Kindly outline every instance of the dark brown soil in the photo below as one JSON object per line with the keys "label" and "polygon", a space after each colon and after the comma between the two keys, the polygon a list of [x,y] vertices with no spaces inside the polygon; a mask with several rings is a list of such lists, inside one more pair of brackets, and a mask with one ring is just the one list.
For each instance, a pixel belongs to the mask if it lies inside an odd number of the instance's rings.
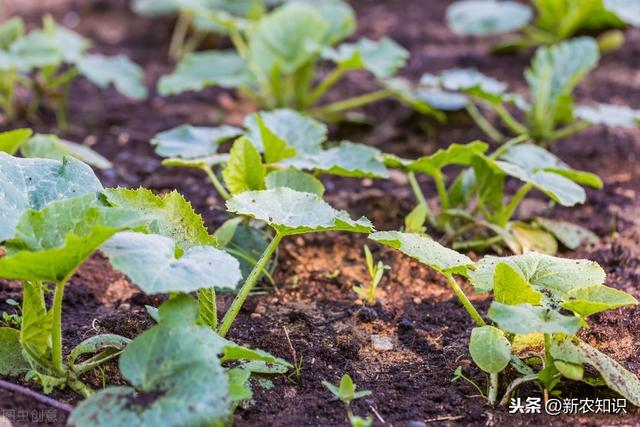
{"label": "dark brown soil", "polygon": [[[230,335],[233,340],[302,362],[299,375],[273,377],[274,388],[254,387],[254,402],[236,411],[235,421],[238,426],[347,425],[343,409],[320,384],[323,379],[336,383],[343,373],[349,373],[360,388],[372,390],[373,396],[354,402],[354,412],[394,426],[447,425],[638,425],[636,408],[624,416],[591,415],[568,417],[510,415],[505,409],[488,407],[469,384],[451,381],[454,369],[461,365],[467,375],[484,385],[485,379],[468,356],[467,343],[472,323],[441,277],[434,272],[394,252],[374,246],[374,255],[393,267],[381,283],[380,303],[372,308],[362,307],[351,288],[367,279],[362,256],[363,237],[330,233],[286,240],[281,247],[275,289],[263,295],[251,297]],[[115,169],[100,173],[106,186],[146,186],[161,192],[175,188],[184,193],[212,229],[225,218],[224,207],[200,174],[163,169],[148,143],[154,133],[182,123],[205,124],[220,120],[237,124],[249,107],[226,92],[214,90],[168,98],[152,95],[148,101],[135,103],[79,80],[73,86],[70,114],[72,129],[62,136],[89,144],[114,162]],[[564,254],[570,257],[586,257],[598,261],[608,272],[607,284],[640,297],[640,167],[640,131],[595,127],[555,145],[552,150],[574,167],[598,172],[606,184],[602,191],[590,191],[588,204],[574,209],[555,209],[558,216],[595,230],[604,240],[594,249]],[[518,90],[523,90],[522,72],[529,62],[529,53],[503,57],[487,55],[490,40],[453,36],[443,20],[446,0],[355,0],[361,34],[371,37],[390,36],[413,53],[404,74],[409,77],[453,67],[474,67],[508,82]],[[152,87],[159,76],[172,68],[165,58],[172,21],[140,19],[128,11],[126,1],[61,0],[42,2],[32,0],[10,3],[8,13],[20,14],[35,24],[46,11],[94,40],[96,52],[125,53],[146,68],[146,82]],[[86,264],[68,286],[64,302],[64,341],[67,348],[96,333],[110,332],[133,337],[151,325],[143,306],[160,302],[144,296],[98,254]],[[375,119],[373,128],[344,127],[333,132],[336,139],[343,137],[375,146],[411,158],[450,144],[483,137],[464,115],[453,115],[447,124],[438,126],[388,101],[367,109]],[[415,203],[402,176],[386,181],[335,179],[326,182],[330,202],[355,216],[366,215],[381,229],[396,229]],[[640,109],[640,30],[629,30],[624,48],[603,58],[600,67],[578,88],[577,99],[621,103]],[[584,338],[640,376],[638,307],[595,316]],[[66,415],[21,396],[0,390],[0,411],[20,425],[35,425],[32,411],[54,425],[63,425]],[[565,397],[608,396],[608,391],[568,383],[563,386]],[[356,93],[372,87],[373,82],[365,76],[355,74],[340,90]],[[371,334],[389,337],[395,345],[392,351],[378,352],[371,346]],[[20,298],[20,288],[16,284],[0,282],[0,301]],[[534,197],[520,214],[549,213],[546,202]],[[42,132],[54,132],[53,115],[43,111],[41,123],[29,124]],[[80,399],[69,391],[55,391],[52,397],[74,404]],[[108,382],[121,383],[114,365],[107,367]],[[98,372],[89,374],[87,381],[97,388],[103,379]],[[538,390],[522,388],[521,396],[539,396]],[[488,306],[483,297],[471,298],[484,311]],[[0,310],[12,310],[3,302]]]}

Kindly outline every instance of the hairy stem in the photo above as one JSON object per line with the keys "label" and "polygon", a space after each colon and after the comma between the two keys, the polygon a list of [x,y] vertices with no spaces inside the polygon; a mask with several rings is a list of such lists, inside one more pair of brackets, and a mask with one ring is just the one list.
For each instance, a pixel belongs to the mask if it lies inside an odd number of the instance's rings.
{"label": "hairy stem", "polygon": [[51,334],[52,342],[52,361],[53,367],[61,376],[66,371],[62,359],[62,305],[65,285],[65,281],[60,282],[56,283],[52,308],[52,330]]}
{"label": "hairy stem", "polygon": [[200,167],[208,176],[212,184],[221,197],[226,200],[230,198],[231,196],[217,177],[211,167],[207,165]]}
{"label": "hairy stem", "polygon": [[499,373],[490,373],[490,380],[488,394],[488,398],[490,405],[494,405],[497,399],[498,388],[499,384],[498,377]]}
{"label": "hairy stem", "polygon": [[242,306],[257,282],[263,270],[281,241],[283,236],[277,232],[273,239],[263,253],[257,264],[256,264],[226,313],[221,323],[218,333],[220,336],[224,337],[230,329]]}
{"label": "hairy stem", "polygon": [[479,313],[467,297],[463,290],[460,287],[451,273],[447,273],[445,276],[452,289],[464,307],[476,324],[479,327],[487,325],[483,319]]}
{"label": "hairy stem", "polygon": [[470,102],[466,105],[466,110],[470,116],[482,131],[492,140],[497,143],[501,143],[505,138],[503,134],[499,131],[487,120],[474,103]]}

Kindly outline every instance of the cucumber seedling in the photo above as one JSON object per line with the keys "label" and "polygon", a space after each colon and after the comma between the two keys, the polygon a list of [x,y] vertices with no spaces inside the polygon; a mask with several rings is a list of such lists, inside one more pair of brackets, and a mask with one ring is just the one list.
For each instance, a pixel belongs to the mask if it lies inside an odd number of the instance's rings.
{"label": "cucumber seedling", "polygon": [[382,261],[375,262],[371,251],[367,245],[364,245],[365,262],[370,279],[368,286],[369,287],[359,286],[354,287],[354,291],[369,305],[373,305],[376,303],[377,293],[377,287],[384,275],[385,271],[390,269],[390,266],[385,265]]}
{"label": "cucumber seedling", "polygon": [[325,380],[322,381],[323,386],[329,390],[332,394],[344,404],[347,417],[352,427],[369,427],[372,425],[373,421],[372,417],[362,418],[353,414],[350,407],[352,401],[372,395],[371,391],[367,390],[356,391],[356,387],[351,378],[348,374],[343,374],[338,387]]}

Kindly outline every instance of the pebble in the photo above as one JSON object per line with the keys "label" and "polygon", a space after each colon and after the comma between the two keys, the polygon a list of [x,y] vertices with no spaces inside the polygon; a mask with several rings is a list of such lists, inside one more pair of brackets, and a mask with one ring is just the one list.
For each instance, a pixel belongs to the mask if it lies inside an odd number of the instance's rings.
{"label": "pebble", "polygon": [[255,314],[264,315],[266,312],[266,308],[264,305],[260,304],[258,305],[257,305],[254,311]]}
{"label": "pebble", "polygon": [[389,351],[393,350],[394,346],[393,343],[389,337],[378,335],[371,335],[371,339],[372,345],[375,350],[380,352]]}
{"label": "pebble", "polygon": [[421,304],[422,302],[422,300],[418,297],[414,297],[413,299],[413,303],[417,305]]}
{"label": "pebble", "polygon": [[426,427],[426,423],[425,423],[421,421],[410,421],[407,423],[407,427]]}
{"label": "pebble", "polygon": [[251,313],[250,317],[253,319],[257,319],[262,317],[262,315],[258,313],[254,313],[256,312],[252,313]]}

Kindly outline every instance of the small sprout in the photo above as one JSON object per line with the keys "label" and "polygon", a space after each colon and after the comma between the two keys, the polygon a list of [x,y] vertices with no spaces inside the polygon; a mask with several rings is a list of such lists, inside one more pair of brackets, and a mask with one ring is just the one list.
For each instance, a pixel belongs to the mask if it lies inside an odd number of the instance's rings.
{"label": "small sprout", "polygon": [[372,426],[372,418],[368,417],[365,419],[354,415],[350,409],[350,405],[353,400],[359,399],[373,394],[368,390],[356,391],[356,387],[351,378],[348,374],[344,374],[341,379],[338,387],[324,380],[321,382],[334,396],[344,404],[347,417],[352,427],[355,426]]}
{"label": "small sprout", "polygon": [[370,305],[374,305],[376,301],[377,291],[377,287],[380,282],[381,281],[385,271],[390,269],[390,266],[384,265],[382,261],[374,262],[373,256],[368,246],[364,246],[365,259],[367,268],[370,278],[369,286],[366,288],[359,286],[354,287],[354,291]]}

